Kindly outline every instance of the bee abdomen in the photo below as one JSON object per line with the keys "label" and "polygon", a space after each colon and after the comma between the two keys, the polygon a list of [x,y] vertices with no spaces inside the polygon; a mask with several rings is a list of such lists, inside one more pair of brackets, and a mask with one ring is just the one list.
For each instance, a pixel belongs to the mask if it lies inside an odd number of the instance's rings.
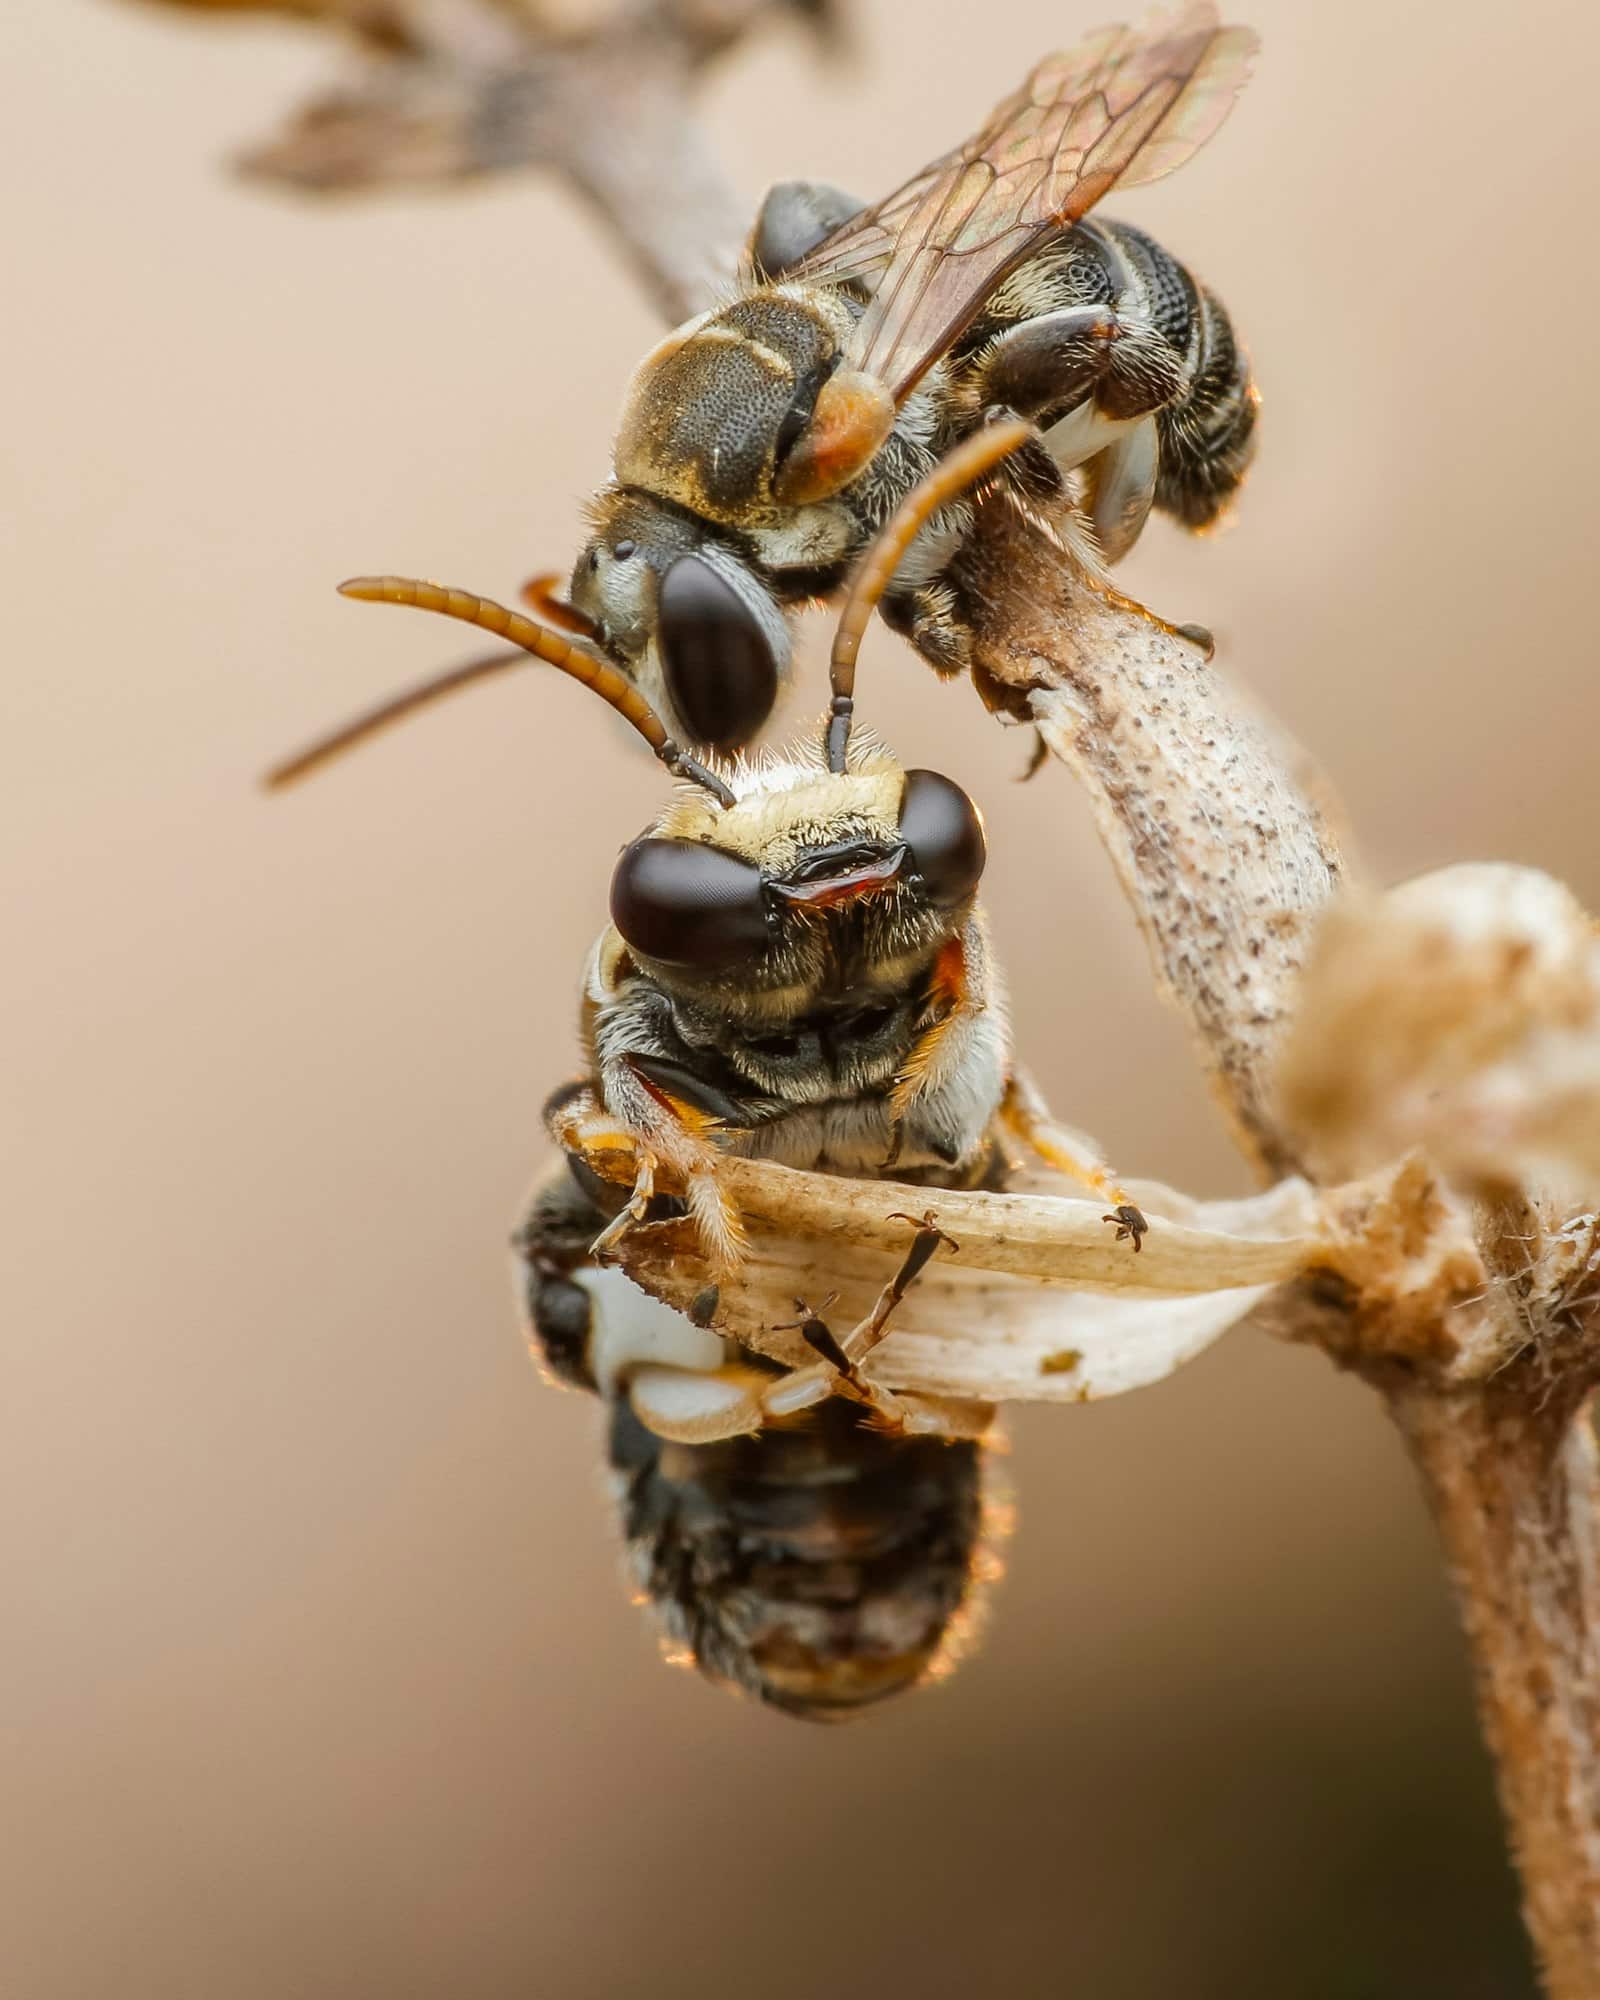
{"label": "bee abdomen", "polygon": [[688,1648],[700,1670],[795,1716],[834,1719],[917,1683],[935,1663],[968,1592],[982,1526],[980,1447],[974,1443],[891,1436],[870,1427],[858,1407],[836,1398],[795,1425],[705,1446],[667,1445],[647,1431],[620,1400],[612,1410],[610,1452],[634,1574],[673,1637]]}
{"label": "bee abdomen", "polygon": [[1201,291],[1198,362],[1186,394],[1157,415],[1161,447],[1155,504],[1192,530],[1212,526],[1237,491],[1254,456],[1259,400],[1245,353],[1237,342],[1227,312],[1211,292]]}
{"label": "bee abdomen", "polygon": [[1258,401],[1247,358],[1225,308],[1213,293],[1198,285],[1181,263],[1152,239],[1128,224],[1098,224],[1117,249],[1142,313],[1184,361],[1185,388],[1156,414],[1161,454],[1153,504],[1192,530],[1213,525],[1240,485],[1255,451]]}
{"label": "bee abdomen", "polygon": [[1151,237],[1129,224],[1105,220],[1091,227],[1112,245],[1112,259],[1125,277],[1140,316],[1155,328],[1179,357],[1190,357],[1196,321],[1200,311],[1200,290],[1183,265]]}

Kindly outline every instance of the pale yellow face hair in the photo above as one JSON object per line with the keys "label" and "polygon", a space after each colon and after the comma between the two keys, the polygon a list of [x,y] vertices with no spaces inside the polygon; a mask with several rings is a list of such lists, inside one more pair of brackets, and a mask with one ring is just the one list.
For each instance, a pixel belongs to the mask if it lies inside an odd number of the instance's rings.
{"label": "pale yellow face hair", "polygon": [[814,750],[784,752],[775,760],[742,769],[733,780],[738,802],[722,809],[703,791],[684,788],[665,809],[654,830],[662,837],[704,841],[759,865],[768,875],[780,875],[809,849],[847,839],[868,839],[892,848],[897,840],[904,785],[903,767],[864,734],[852,746],[850,771],[832,775],[819,767]]}

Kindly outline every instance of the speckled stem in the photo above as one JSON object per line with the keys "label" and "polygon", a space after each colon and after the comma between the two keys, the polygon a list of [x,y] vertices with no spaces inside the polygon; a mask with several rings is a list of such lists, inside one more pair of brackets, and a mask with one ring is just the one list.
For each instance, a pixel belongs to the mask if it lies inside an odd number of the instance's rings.
{"label": "speckled stem", "polygon": [[1600,1993],[1600,1672],[1595,1635],[1600,1629],[1600,1469],[1590,1415],[1524,1365],[1483,1390],[1453,1395],[1414,1385],[1390,1392],[1389,1403],[1421,1472],[1443,1538],[1475,1665],[1480,1711],[1522,1880],[1523,1908],[1552,2000],[1594,2000]]}
{"label": "speckled stem", "polygon": [[[1332,1310],[1313,1287],[1277,1296],[1276,1330],[1320,1344],[1378,1385],[1409,1444],[1445,1550],[1474,1662],[1485,1737],[1494,1759],[1527,1921],[1552,2000],[1600,2000],[1600,1489],[1585,1397],[1596,1332],[1578,1340],[1558,1298],[1496,1290],[1470,1307],[1448,1288],[1415,1291],[1400,1238],[1390,1260]],[[969,565],[979,683],[991,701],[1037,721],[1052,749],[1082,781],[1165,988],[1191,1020],[1202,1055],[1245,1143],[1267,1169],[1304,1166],[1303,1148],[1273,1102],[1274,1061],[1318,914],[1340,882],[1339,852],[1329,825],[1266,729],[1191,644],[1104,593],[1013,511],[991,508]],[[1513,1366],[1464,1387],[1446,1379],[1476,1321],[1480,1340],[1521,1351]],[[1492,1216],[1459,1205],[1491,1271],[1504,1261]]]}
{"label": "speckled stem", "polygon": [[1340,861],[1331,828],[1290,772],[1281,746],[1206,661],[1202,648],[1090,585],[1088,575],[1009,508],[990,507],[971,559],[969,586],[981,683],[1035,719],[1052,750],[1077,776],[1090,798],[1098,827],[1147,938],[1157,975],[1195,1027],[1198,1047],[1247,1149],[1274,1174],[1298,1170],[1297,1150],[1270,1103],[1272,1061],[1316,919],[1339,883]]}

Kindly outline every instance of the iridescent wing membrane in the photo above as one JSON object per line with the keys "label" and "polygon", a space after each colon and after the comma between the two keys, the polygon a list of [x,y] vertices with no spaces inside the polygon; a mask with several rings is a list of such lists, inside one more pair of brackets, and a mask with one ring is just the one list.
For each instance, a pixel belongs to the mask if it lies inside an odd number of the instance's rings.
{"label": "iridescent wing membrane", "polygon": [[1003,279],[1050,235],[1080,219],[1110,188],[1149,184],[1187,161],[1221,126],[1248,74],[1259,39],[1248,27],[1221,26],[1211,0],[1195,0],[1174,14],[1154,17],[1138,28],[1117,24],[1095,31],[1074,50],[1045,58],[972,140],[930,165],[899,190],[840,225],[788,278],[817,282],[861,281],[874,288],[843,363],[880,379],[901,403],[932,364],[953,345]]}

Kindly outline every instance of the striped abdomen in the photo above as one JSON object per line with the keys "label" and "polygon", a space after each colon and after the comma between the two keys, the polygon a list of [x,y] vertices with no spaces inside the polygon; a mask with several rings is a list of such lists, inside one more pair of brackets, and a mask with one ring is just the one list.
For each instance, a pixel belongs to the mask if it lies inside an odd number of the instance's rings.
{"label": "striped abdomen", "polygon": [[1254,453],[1258,400],[1247,358],[1234,333],[1229,316],[1217,297],[1197,284],[1180,262],[1142,231],[1126,223],[1099,221],[1082,227],[1106,245],[1127,285],[1121,310],[1132,307],[1148,320],[1183,360],[1186,387],[1156,417],[1161,449],[1154,504],[1192,530],[1213,525],[1239,486]]}
{"label": "striped abdomen", "polygon": [[981,1446],[893,1435],[871,1428],[859,1406],[833,1398],[796,1423],[705,1446],[664,1443],[638,1423],[624,1399],[612,1405],[609,1450],[633,1574],[672,1638],[684,1646],[702,1672],[800,1718],[834,1720],[914,1685],[935,1669],[956,1633],[972,1585],[983,1525]]}
{"label": "striped abdomen", "polygon": [[720,1442],[691,1446],[663,1441],[637,1420],[626,1397],[627,1359],[633,1349],[688,1367],[714,1365],[719,1343],[640,1293],[620,1276],[587,1269],[587,1249],[607,1215],[569,1162],[560,1162],[540,1184],[520,1235],[532,1342],[539,1359],[557,1380],[601,1395],[607,1403],[608,1458],[633,1578],[674,1640],[706,1674],[798,1717],[832,1720],[916,1684],[953,1656],[985,1539],[983,1447],[974,1442],[895,1436],[871,1427],[861,1406],[836,1397],[786,1424]]}

